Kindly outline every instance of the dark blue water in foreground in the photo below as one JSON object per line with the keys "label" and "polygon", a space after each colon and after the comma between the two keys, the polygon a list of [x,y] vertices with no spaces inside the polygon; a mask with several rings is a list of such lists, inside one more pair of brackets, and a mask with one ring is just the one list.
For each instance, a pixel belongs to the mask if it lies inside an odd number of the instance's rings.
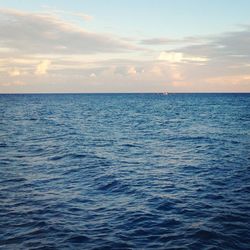
{"label": "dark blue water in foreground", "polygon": [[250,94],[172,94],[165,96],[157,94],[97,94],[95,95],[0,95],[0,249],[7,249],[246,249],[250,248]]}

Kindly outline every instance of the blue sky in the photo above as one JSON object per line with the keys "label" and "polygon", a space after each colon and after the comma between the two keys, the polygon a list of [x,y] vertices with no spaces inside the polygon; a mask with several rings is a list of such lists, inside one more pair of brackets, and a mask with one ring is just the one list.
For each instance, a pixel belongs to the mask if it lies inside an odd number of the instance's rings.
{"label": "blue sky", "polygon": [[[238,24],[245,23],[249,23],[250,19],[249,11],[250,9],[250,5],[249,1],[244,1],[244,6],[240,6],[239,1],[182,1],[151,1],[147,0],[127,1],[116,1],[102,1],[103,4],[100,4],[101,1],[89,1],[90,5],[86,5],[86,11],[92,13],[98,17],[100,17],[98,25],[101,27],[103,20],[105,20],[105,24],[115,28],[116,31],[122,34],[130,35],[130,32],[135,33],[138,31],[144,35],[149,36],[163,36],[161,35],[180,37],[182,36],[207,34],[220,32],[234,28]],[[99,7],[99,11],[96,12],[97,7]]]}
{"label": "blue sky", "polygon": [[69,1],[55,0],[51,1],[15,0],[9,0],[7,1],[0,1],[1,7],[17,9],[27,11],[39,11],[51,8],[56,10],[75,11],[86,13],[95,17],[95,21],[89,26],[94,29],[101,31],[107,30],[108,31],[115,29],[115,31],[122,35],[127,35],[136,34],[138,31],[148,36],[160,36],[162,35],[179,37],[191,35],[203,35],[217,33],[237,29],[238,25],[246,24],[250,24],[250,1],[246,0],[240,0],[236,1],[230,0],[177,0],[173,1],[169,0],[157,0],[153,1],[147,0],[128,0],[124,1],[114,0],[79,0]]}
{"label": "blue sky", "polygon": [[177,0],[173,1],[163,0],[128,0],[124,1],[114,0],[79,0],[69,1],[57,0],[51,1],[9,0],[0,2],[0,24],[3,31],[3,35],[0,41],[1,64],[0,73],[0,92],[7,92],[158,92],[166,89],[177,92],[197,92],[201,91],[218,92],[249,92],[250,88],[249,83],[250,78],[249,69],[250,62],[249,57],[250,1],[244,0],[233,1],[227,0]]}

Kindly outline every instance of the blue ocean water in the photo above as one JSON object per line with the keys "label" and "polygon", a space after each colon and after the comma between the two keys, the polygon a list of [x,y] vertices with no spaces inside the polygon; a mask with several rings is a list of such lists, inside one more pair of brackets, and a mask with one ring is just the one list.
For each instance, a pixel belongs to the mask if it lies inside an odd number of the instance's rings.
{"label": "blue ocean water", "polygon": [[166,96],[158,94],[34,94],[30,95],[0,95],[0,249],[250,249],[250,94],[170,94]]}

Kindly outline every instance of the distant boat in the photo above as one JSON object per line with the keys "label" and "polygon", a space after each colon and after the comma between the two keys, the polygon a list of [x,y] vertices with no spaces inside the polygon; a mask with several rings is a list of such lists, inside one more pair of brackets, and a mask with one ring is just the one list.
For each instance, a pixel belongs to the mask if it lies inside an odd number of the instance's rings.
{"label": "distant boat", "polygon": [[165,95],[168,95],[168,92],[164,92],[161,94]]}

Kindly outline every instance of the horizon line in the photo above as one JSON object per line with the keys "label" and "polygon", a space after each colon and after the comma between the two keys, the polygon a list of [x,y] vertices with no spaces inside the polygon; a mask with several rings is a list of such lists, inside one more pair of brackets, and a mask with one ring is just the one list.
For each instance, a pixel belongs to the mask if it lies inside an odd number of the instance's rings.
{"label": "horizon line", "polygon": [[[43,95],[48,94],[164,94],[165,92],[22,92],[14,92],[12,93],[0,93],[0,95],[17,95],[28,94],[26,95],[33,94],[39,94]],[[250,94],[250,92],[167,92],[169,94]]]}

